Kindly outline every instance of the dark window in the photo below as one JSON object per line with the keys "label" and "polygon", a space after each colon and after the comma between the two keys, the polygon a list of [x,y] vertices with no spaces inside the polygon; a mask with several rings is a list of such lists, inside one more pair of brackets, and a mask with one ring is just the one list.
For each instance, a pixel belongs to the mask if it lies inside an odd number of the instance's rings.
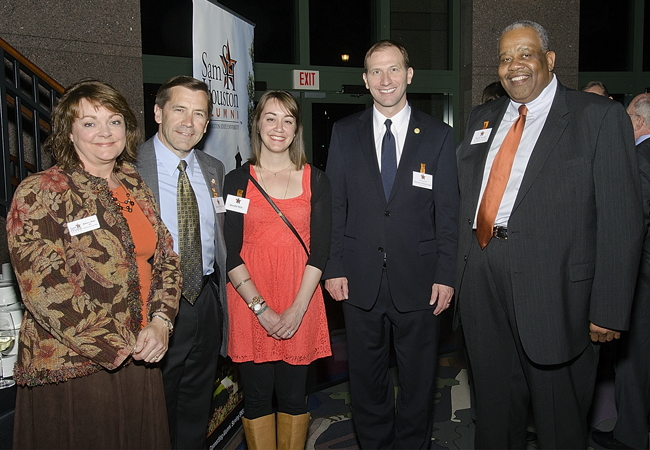
{"label": "dark window", "polygon": [[447,121],[449,116],[451,97],[449,94],[433,94],[407,93],[407,98],[411,106],[415,107],[417,109],[443,121]]}
{"label": "dark window", "polygon": [[192,0],[141,0],[142,53],[152,55],[187,57],[192,58]]}
{"label": "dark window", "polygon": [[296,0],[219,0],[219,3],[244,18],[255,24],[255,62],[286,64],[298,64],[296,40],[297,25],[295,9]]}
{"label": "dark window", "polygon": [[450,66],[449,48],[450,36],[449,0],[433,0],[425,2],[418,0],[392,0],[391,5],[390,23],[392,39],[400,43],[408,50],[411,66],[416,69],[431,70],[448,70]]}
{"label": "dark window", "polygon": [[[255,24],[255,62],[297,64],[295,37],[296,31],[294,0],[248,0],[244,2],[240,0],[222,0],[218,3],[245,19]],[[192,0],[141,0],[142,48],[143,54],[185,57],[192,57],[192,23],[193,13]]]}
{"label": "dark window", "polygon": [[579,71],[628,71],[632,69],[632,22],[633,0],[621,0],[614,2],[610,0],[592,0],[580,2]]}
{"label": "dark window", "polygon": [[[362,67],[366,51],[376,42],[374,27],[376,15],[375,1],[369,0],[309,0],[310,64],[315,65],[351,67]],[[349,55],[348,61],[342,59],[342,55]]]}

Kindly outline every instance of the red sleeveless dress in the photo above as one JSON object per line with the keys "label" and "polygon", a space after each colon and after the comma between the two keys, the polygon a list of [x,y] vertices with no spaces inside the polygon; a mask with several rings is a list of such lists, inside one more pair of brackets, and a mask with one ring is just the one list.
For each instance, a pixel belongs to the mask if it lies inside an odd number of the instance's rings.
{"label": "red sleeveless dress", "polygon": [[[249,181],[245,195],[250,200],[248,212],[244,217],[243,244],[241,254],[252,279],[268,305],[279,314],[291,305],[299,289],[307,259],[306,253],[296,237],[254,185]],[[306,365],[319,358],[331,355],[329,335],[323,297],[320,284],[316,289],[300,326],[292,338],[285,340],[276,340],[269,336],[245,302],[229,282],[227,289],[230,325],[228,353],[234,362],[254,361],[259,363],[281,360],[294,365]],[[302,195],[289,199],[272,199],[296,229],[309,249],[310,243],[311,191],[310,186],[311,166],[305,165],[302,176]],[[251,173],[257,178],[251,165]]]}

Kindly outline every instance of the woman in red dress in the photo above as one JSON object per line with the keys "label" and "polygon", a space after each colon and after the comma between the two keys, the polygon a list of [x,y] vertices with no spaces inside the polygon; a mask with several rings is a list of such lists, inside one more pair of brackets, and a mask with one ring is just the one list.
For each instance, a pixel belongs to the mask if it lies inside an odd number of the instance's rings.
{"label": "woman in red dress", "polygon": [[[228,174],[225,180],[225,193],[230,196],[227,206],[225,236],[228,252],[227,267],[230,283],[228,287],[228,301],[230,321],[229,355],[239,366],[243,384],[245,408],[243,423],[249,449],[276,449],[276,417],[273,413],[272,400],[275,391],[278,402],[277,427],[277,449],[304,449],[309,419],[304,398],[308,365],[315,359],[331,355],[326,316],[319,281],[329,253],[331,225],[331,187],[325,173],[306,163],[299,106],[289,93],[282,91],[268,91],[261,99],[254,113],[252,144],[252,156],[248,163]],[[263,194],[267,194],[294,228],[293,232]],[[230,201],[249,205],[236,211],[228,207]]]}

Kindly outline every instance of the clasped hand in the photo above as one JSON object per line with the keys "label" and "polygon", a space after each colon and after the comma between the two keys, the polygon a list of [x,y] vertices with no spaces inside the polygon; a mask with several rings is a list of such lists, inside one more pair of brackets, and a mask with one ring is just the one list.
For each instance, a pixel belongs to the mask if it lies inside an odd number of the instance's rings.
{"label": "clasped hand", "polygon": [[149,324],[142,329],[138,335],[133,355],[133,359],[138,360],[142,360],[147,363],[157,363],[163,358],[168,348],[169,335],[169,331],[164,321],[159,318],[154,317]]}
{"label": "clasped hand", "polygon": [[261,314],[257,317],[261,326],[267,331],[267,334],[277,340],[282,340],[289,339],[294,336],[300,325],[305,312],[294,304],[279,314],[269,307]]}

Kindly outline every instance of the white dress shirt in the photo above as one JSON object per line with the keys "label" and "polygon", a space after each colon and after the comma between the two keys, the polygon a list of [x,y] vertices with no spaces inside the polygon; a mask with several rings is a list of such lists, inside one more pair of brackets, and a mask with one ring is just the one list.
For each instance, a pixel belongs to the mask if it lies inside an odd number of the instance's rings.
{"label": "white dress shirt", "polygon": [[635,146],[637,146],[649,138],[650,138],[650,134],[645,134],[647,135],[640,136],[635,142]]}
{"label": "white dress shirt", "polygon": [[[398,167],[400,160],[404,145],[405,139],[407,134],[411,111],[411,108],[407,101],[406,106],[399,112],[389,119],[392,121],[391,128],[391,132],[395,138],[396,146],[396,159]],[[381,162],[382,142],[386,129],[385,122],[387,118],[377,110],[376,106],[373,105],[373,129],[375,141],[375,147],[379,168],[381,172]]]}
{"label": "white dress shirt", "polygon": [[[174,251],[178,253],[177,191],[177,187],[179,174],[178,165],[181,159],[161,142],[156,134],[154,140],[154,145],[156,156],[159,188],[161,217],[173,238],[174,244]],[[203,276],[213,273],[215,249],[214,244],[215,222],[214,212],[209,191],[200,167],[192,149],[185,159],[187,164],[186,171],[188,178],[196,197],[199,211],[202,248]]]}
{"label": "white dress shirt", "polygon": [[[548,116],[558,85],[555,74],[550,83],[537,98],[526,104],[528,110],[524,130],[514,160],[510,175],[495,221],[494,226],[507,226],[509,218],[525,173],[527,165]],[[482,198],[495,157],[505,137],[519,115],[518,107],[522,104],[511,100],[493,139],[487,158],[482,181],[479,200],[474,220],[474,230],[476,227],[476,219]]]}

